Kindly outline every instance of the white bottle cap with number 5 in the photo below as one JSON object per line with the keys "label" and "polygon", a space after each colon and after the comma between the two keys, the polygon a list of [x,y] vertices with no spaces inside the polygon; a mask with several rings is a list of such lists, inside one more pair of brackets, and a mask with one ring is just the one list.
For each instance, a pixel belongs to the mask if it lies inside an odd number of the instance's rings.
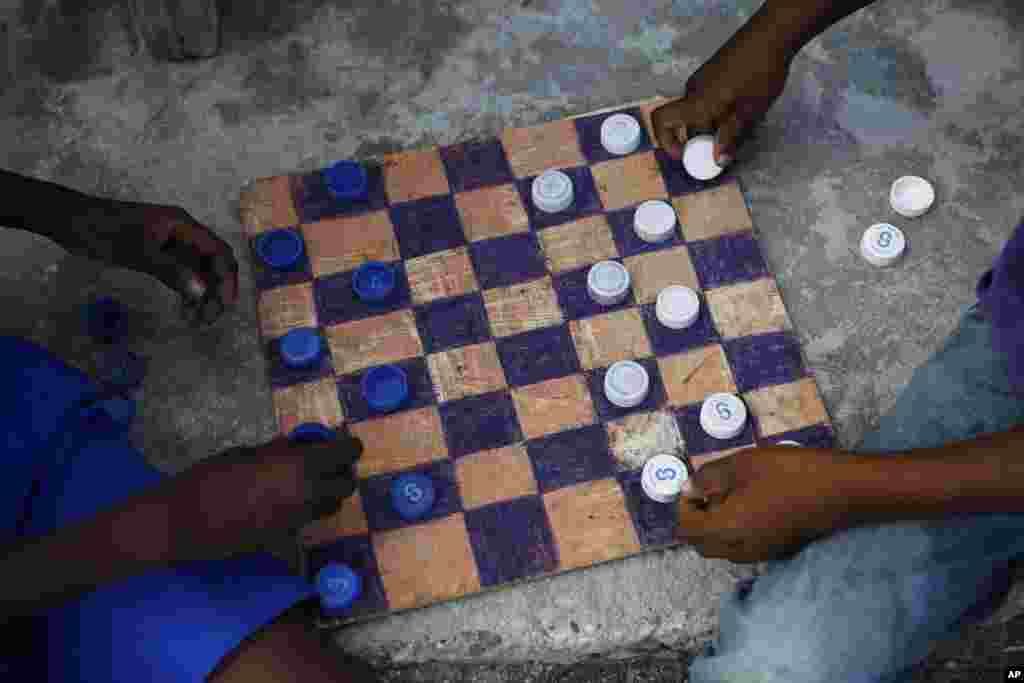
{"label": "white bottle cap with number 5", "polygon": [[688,477],[684,464],[680,459],[668,454],[659,454],[650,458],[646,463],[643,469],[641,479],[642,488],[647,496],[658,503],[672,503],[680,494],[684,483]]}
{"label": "white bottle cap with number 5", "polygon": [[873,225],[866,230],[861,241],[861,248],[863,256],[871,263],[877,266],[888,266],[900,259],[906,248],[906,242],[903,232],[893,225],[883,223]]}
{"label": "white bottle cap with number 5", "polygon": [[707,397],[703,403],[700,415],[701,426],[709,435],[717,439],[732,439],[743,431],[747,418],[747,410],[745,405],[737,396],[727,393],[716,393]]}

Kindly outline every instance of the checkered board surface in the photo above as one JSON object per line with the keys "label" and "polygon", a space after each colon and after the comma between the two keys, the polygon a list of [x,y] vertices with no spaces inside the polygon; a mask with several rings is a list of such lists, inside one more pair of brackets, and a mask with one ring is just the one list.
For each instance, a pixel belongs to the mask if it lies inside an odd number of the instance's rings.
{"label": "checkered board surface", "polygon": [[[651,142],[649,115],[658,100],[634,106],[501,133],[500,138],[390,155],[370,165],[370,199],[347,205],[332,201],[318,172],[258,179],[244,189],[240,212],[250,241],[267,229],[294,229],[304,240],[306,255],[298,269],[285,273],[269,270],[253,255],[261,332],[269,362],[274,407],[282,435],[304,421],[347,426],[366,446],[358,466],[359,490],[334,517],[314,527],[311,571],[330,561],[346,562],[364,576],[363,595],[339,623],[389,611],[419,607],[507,584],[613,560],[673,543],[674,507],[646,500],[638,478],[645,458],[684,443],[696,466],[753,444],[792,438],[806,445],[831,446],[832,427],[772,276],[762,255],[738,180],[726,174],[709,183],[695,181]],[[411,399],[394,414],[374,416],[359,394],[360,377],[368,368],[390,362],[404,368],[410,379]],[[748,427],[736,438],[722,442],[705,435],[698,420],[702,399],[720,390],[739,394],[749,408]],[[425,472],[437,483],[437,502],[426,520],[403,522],[389,505],[389,484],[398,473]],[[635,359],[648,370],[652,386],[646,402],[627,411],[609,404],[603,393],[603,375],[613,361]],[[397,297],[385,306],[369,306],[355,299],[350,282],[353,270],[367,259],[393,263],[400,273]],[[655,295],[670,283],[687,285],[701,293],[702,317],[684,332],[663,328],[654,315]],[[622,262],[633,277],[630,298],[608,309],[590,301],[585,283],[588,266],[605,258]],[[274,345],[287,330],[309,326],[320,329],[329,351],[319,367],[296,371],[282,366]],[[672,240],[654,246],[638,239],[631,228],[634,208],[650,198],[668,200],[681,221]],[[574,181],[575,203],[563,214],[541,214],[531,204],[532,179],[551,167],[565,171]],[[612,157],[600,146],[600,122],[620,110],[644,121],[644,143],[630,156]]]}

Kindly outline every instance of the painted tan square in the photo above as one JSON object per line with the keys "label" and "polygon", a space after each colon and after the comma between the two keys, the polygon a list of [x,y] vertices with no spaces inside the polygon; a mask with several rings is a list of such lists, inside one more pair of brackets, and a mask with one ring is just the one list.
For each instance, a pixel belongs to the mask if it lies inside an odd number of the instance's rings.
{"label": "painted tan square", "polygon": [[425,408],[400,412],[350,424],[350,432],[363,441],[364,451],[357,464],[357,475],[364,478],[369,476],[403,470],[447,457],[447,449],[437,408],[432,406]]}
{"label": "painted tan square", "polygon": [[459,514],[424,523],[373,535],[373,545],[389,607],[395,610],[416,607],[480,591],[480,581],[463,516]]}
{"label": "painted tan square", "polygon": [[578,428],[594,423],[595,415],[588,388],[581,375],[571,375],[519,388],[511,391],[517,415],[525,437],[531,439],[554,433]]}
{"label": "painted tan square", "polygon": [[477,291],[478,284],[466,246],[454,249],[438,252],[407,260],[405,266],[413,302],[417,304],[423,304],[442,298],[457,296]]}
{"label": "painted tan square", "polygon": [[430,196],[448,194],[450,190],[439,151],[435,149],[410,151],[387,155],[383,159],[383,176],[387,197],[392,204],[420,199]]}
{"label": "painted tan square", "polygon": [[620,487],[615,479],[602,479],[556,490],[543,496],[545,505],[558,549],[561,569],[573,569],[623,557],[639,552],[640,545]]}
{"label": "painted tan square", "polygon": [[673,248],[645,253],[624,259],[624,264],[630,274],[634,295],[638,303],[650,303],[655,301],[661,290],[670,285],[683,285],[699,292],[698,279],[686,245]]}
{"label": "painted tan square", "polygon": [[638,204],[644,201],[656,199],[668,199],[668,194],[653,151],[594,164],[591,168],[595,183],[603,205],[608,210],[615,210]]}
{"label": "painted tan square", "polygon": [[575,126],[571,120],[563,120],[529,127],[505,129],[501,136],[504,149],[514,175],[518,178],[538,175],[547,169],[561,169],[583,165],[587,162],[580,151]]}
{"label": "painted tan square", "polygon": [[260,292],[258,296],[258,311],[260,327],[265,340],[275,339],[282,336],[292,329],[317,326],[313,293],[311,282],[274,288]]}
{"label": "painted tan square", "polygon": [[619,254],[606,218],[602,216],[592,216],[569,223],[544,229],[537,234],[546,260],[548,270],[554,274],[583,267],[603,260],[617,258]]}
{"label": "painted tan square", "polygon": [[764,278],[755,281],[742,283],[706,291],[705,297],[717,330],[726,338],[731,338],[784,330],[790,327],[783,301],[773,278]]}
{"label": "painted tan square", "polygon": [[718,392],[735,393],[736,389],[734,378],[723,348],[718,343],[677,354],[659,358],[658,363],[661,375],[664,381],[669,404],[677,407],[702,402],[707,395]]}
{"label": "painted tan square", "polygon": [[652,355],[650,344],[639,310],[634,307],[585,319],[570,321],[570,330],[582,367],[586,370],[607,366],[618,361],[648,357]]}
{"label": "painted tan square", "polygon": [[681,196],[673,199],[672,203],[676,210],[685,239],[690,241],[714,238],[733,233],[753,230],[753,223],[738,183],[732,182],[714,188]]}
{"label": "painted tan square", "polygon": [[494,336],[503,337],[563,323],[563,317],[550,277],[544,277],[539,279],[502,288],[497,288],[483,291],[483,296],[486,310]]}
{"label": "painted tan square", "polygon": [[455,348],[428,356],[428,366],[440,402],[444,403],[457,400],[464,397],[500,390],[506,386],[506,379],[493,341],[474,345]]}
{"label": "painted tan square", "polygon": [[529,228],[528,216],[517,188],[513,183],[499,186],[482,188],[456,194],[455,201],[467,239],[472,242],[502,236],[527,232]]}
{"label": "painted tan square", "polygon": [[373,366],[396,362],[423,354],[423,348],[411,310],[406,309],[375,317],[340,324],[326,329],[326,334],[335,369],[338,374],[349,374]]}
{"label": "painted tan square", "polygon": [[387,211],[378,211],[354,216],[329,219],[301,226],[315,277],[353,270],[368,260],[389,262],[398,260],[400,255],[392,224]]}
{"label": "painted tan square", "polygon": [[330,378],[324,378],[315,382],[298,384],[273,389],[273,403],[281,434],[288,435],[300,424],[311,422],[320,423],[330,427],[335,427],[341,424],[344,418],[342,405],[339,399],[336,382]]}
{"label": "painted tan square", "polygon": [[514,445],[488,451],[481,452],[459,459],[456,463],[457,478],[464,507],[470,509],[523,496],[536,494],[538,490],[531,464],[524,446]]}

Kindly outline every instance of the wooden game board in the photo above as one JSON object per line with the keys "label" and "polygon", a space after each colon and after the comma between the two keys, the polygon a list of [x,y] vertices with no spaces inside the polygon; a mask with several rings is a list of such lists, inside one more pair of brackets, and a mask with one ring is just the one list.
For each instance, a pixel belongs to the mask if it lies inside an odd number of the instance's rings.
{"label": "wooden game board", "polygon": [[[684,444],[697,466],[750,445],[792,438],[807,445],[832,445],[832,426],[759,246],[739,182],[728,174],[708,183],[695,181],[651,142],[649,114],[659,100],[502,133],[500,138],[390,155],[370,164],[370,198],[347,206],[332,201],[318,172],[254,180],[242,193],[241,215],[249,240],[270,229],[295,229],[304,239],[307,257],[292,273],[269,271],[253,256],[260,328],[269,364],[275,412],[283,435],[302,422],[345,423],[366,445],[358,470],[360,488],[335,517],[319,525],[310,559],[312,572],[331,560],[346,562],[364,576],[364,594],[340,622],[422,606],[525,580],[621,558],[673,543],[674,508],[645,499],[638,477],[645,458]],[[363,371],[384,363],[398,363],[410,377],[411,400],[395,414],[372,417],[358,390]],[[437,501],[428,519],[406,524],[391,509],[387,493],[394,476],[407,471],[427,472],[437,484]],[[727,441],[714,440],[701,430],[698,411],[705,396],[718,390],[739,393],[751,415],[743,434]],[[631,410],[616,409],[603,395],[603,374],[610,363],[634,358],[650,372],[651,390],[646,402]],[[354,299],[350,273],[367,258],[394,263],[400,272],[398,296],[387,306],[373,308]],[[687,331],[669,331],[656,321],[653,302],[661,287],[681,283],[701,292],[702,317]],[[624,303],[606,309],[591,302],[584,285],[588,266],[602,259],[620,260],[632,274],[632,292]],[[274,342],[290,329],[307,326],[319,328],[330,351],[319,367],[295,372],[280,364]],[[668,199],[681,219],[674,239],[656,246],[640,241],[632,231],[633,207],[648,199]],[[561,215],[541,214],[531,206],[530,183],[549,167],[564,170],[574,180],[575,203]],[[646,139],[634,154],[614,158],[600,146],[600,123],[619,110],[643,120]]]}

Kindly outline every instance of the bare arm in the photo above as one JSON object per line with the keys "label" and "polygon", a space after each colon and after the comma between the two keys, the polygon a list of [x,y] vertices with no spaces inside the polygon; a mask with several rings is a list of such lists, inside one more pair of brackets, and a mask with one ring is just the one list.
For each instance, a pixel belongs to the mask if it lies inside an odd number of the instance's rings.
{"label": "bare arm", "polygon": [[873,4],[875,0],[767,0],[741,30],[761,35],[775,35],[788,54],[795,55],[810,41],[836,23],[859,10]]}

